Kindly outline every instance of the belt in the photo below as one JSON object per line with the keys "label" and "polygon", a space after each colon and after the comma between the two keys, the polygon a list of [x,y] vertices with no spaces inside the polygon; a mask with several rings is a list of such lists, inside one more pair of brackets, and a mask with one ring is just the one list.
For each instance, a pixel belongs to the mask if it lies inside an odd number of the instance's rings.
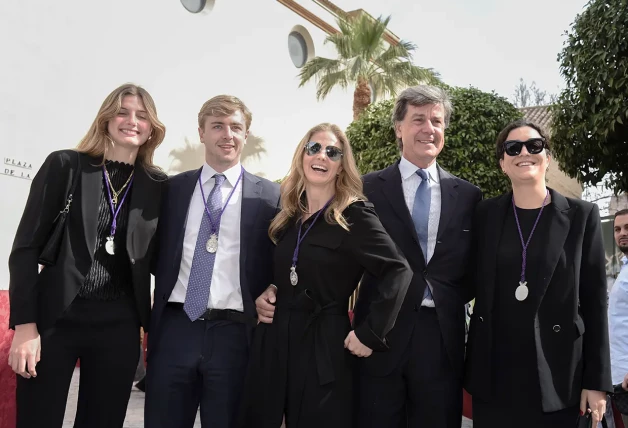
{"label": "belt", "polygon": [[[256,325],[256,319],[248,316],[245,313],[229,309],[220,309],[208,308],[203,315],[202,315],[197,319],[202,321],[225,320],[237,322],[250,325]],[[172,302],[168,302],[167,306],[182,310],[184,307],[184,303]]]}
{"label": "belt", "polygon": [[309,313],[304,330],[313,329],[314,339],[314,354],[320,386],[325,385],[334,381],[335,377],[329,347],[327,334],[322,330],[320,325],[321,317],[328,315],[339,315],[348,316],[348,311],[346,305],[342,305],[335,301],[322,305],[314,298],[310,290],[306,289],[288,303],[278,303],[277,309],[296,311],[301,311]]}

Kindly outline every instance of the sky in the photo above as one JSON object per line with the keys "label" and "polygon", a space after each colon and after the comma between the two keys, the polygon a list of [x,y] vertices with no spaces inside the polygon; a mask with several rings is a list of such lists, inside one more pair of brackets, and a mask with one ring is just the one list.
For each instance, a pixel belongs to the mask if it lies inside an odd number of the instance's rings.
{"label": "sky", "polygon": [[418,46],[413,61],[418,65],[433,68],[447,84],[464,87],[473,86],[487,92],[494,91],[512,101],[515,87],[522,77],[529,85],[534,80],[539,88],[550,93],[558,93],[564,86],[557,59],[566,38],[565,31],[569,30],[577,14],[582,12],[587,2],[583,0],[446,0],[435,1],[405,0],[333,0],[337,5],[347,11],[362,8],[375,17],[391,15],[390,30],[402,39],[414,42]]}

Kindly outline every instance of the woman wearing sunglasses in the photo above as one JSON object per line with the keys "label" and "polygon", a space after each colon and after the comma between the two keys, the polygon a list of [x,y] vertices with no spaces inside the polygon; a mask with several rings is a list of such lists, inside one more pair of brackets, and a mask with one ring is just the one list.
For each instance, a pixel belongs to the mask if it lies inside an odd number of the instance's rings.
{"label": "woman wearing sunglasses", "polygon": [[[388,346],[385,337],[393,326],[413,274],[406,261],[383,228],[373,209],[362,194],[362,184],[347,137],[336,125],[321,124],[309,130],[295,151],[290,172],[281,185],[282,209],[270,225],[269,235],[275,243],[274,276],[277,290],[275,315],[271,324],[259,323],[252,346],[251,364],[246,396],[245,427],[280,427],[284,414],[287,428],[353,427],[354,365],[359,357],[368,357],[374,351],[386,350]],[[370,314],[364,323],[352,330],[348,314],[348,302],[365,270],[380,279],[379,298],[374,298]]]}
{"label": "woman wearing sunglasses", "polygon": [[497,137],[496,153],[499,166],[512,182],[512,192],[481,202],[476,211],[474,232],[476,249],[475,274],[476,301],[472,317],[467,354],[466,388],[473,396],[474,428],[501,427],[574,427],[580,414],[589,413],[595,425],[605,413],[606,394],[611,388],[609,346],[607,329],[605,260],[598,207],[591,203],[565,197],[546,186],[546,172],[551,161],[549,140],[540,127],[523,119],[508,125]]}

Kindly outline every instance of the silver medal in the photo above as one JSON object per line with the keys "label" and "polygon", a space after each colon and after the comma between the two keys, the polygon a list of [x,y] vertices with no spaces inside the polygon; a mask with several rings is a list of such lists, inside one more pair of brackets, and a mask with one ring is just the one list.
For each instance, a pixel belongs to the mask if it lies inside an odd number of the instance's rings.
{"label": "silver medal", "polygon": [[218,248],[218,238],[217,234],[211,234],[206,244],[206,250],[210,253],[216,253]]}
{"label": "silver medal", "polygon": [[105,244],[105,248],[106,252],[110,255],[114,255],[115,254],[114,237],[112,236],[108,236]]}
{"label": "silver medal", "polygon": [[293,265],[290,269],[290,282],[292,286],[296,286],[298,283],[298,276],[296,272],[296,267],[294,266]]}
{"label": "silver medal", "polygon": [[515,292],[515,296],[518,301],[524,301],[528,296],[529,290],[527,286],[527,281],[523,282],[520,282],[518,287],[516,288]]}

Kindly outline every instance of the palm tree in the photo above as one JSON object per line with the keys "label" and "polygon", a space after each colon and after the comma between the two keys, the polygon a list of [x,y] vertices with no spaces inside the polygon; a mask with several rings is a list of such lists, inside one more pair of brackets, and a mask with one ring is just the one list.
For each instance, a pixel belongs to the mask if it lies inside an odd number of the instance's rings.
{"label": "palm tree", "polygon": [[418,46],[405,40],[390,44],[385,41],[384,36],[391,17],[374,19],[365,12],[358,16],[337,19],[340,32],[326,36],[325,43],[333,43],[338,53],[338,59],[316,57],[306,63],[299,74],[301,88],[314,77],[317,83],[317,100],[324,99],[336,85],[344,89],[355,84],[353,107],[354,121],[367,108],[371,101],[371,87],[377,97],[396,96],[398,90],[421,83],[437,83],[439,79],[433,70],[420,67],[412,64],[412,53]]}

